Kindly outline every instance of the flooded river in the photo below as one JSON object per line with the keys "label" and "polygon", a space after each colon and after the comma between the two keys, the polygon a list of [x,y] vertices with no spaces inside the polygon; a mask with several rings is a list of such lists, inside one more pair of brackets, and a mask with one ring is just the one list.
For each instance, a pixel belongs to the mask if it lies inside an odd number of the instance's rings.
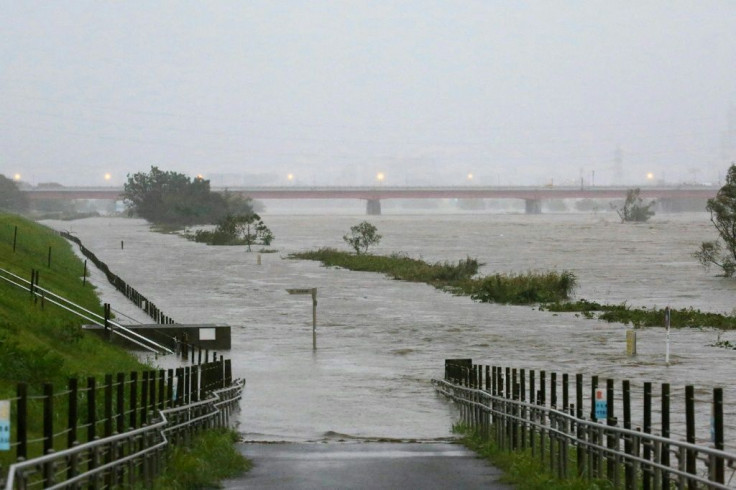
{"label": "flooded river", "polygon": [[[625,357],[625,327],[563,314],[557,315],[532,308],[477,303],[439,291],[427,285],[395,281],[378,274],[323,268],[319,263],[284,259],[291,252],[325,246],[346,248],[341,238],[353,225],[367,218],[361,213],[296,215],[276,210],[262,215],[276,237],[276,253],[262,255],[258,266],[256,253],[246,253],[242,247],[211,247],[151,231],[143,220],[97,218],[71,222],[46,222],[53,228],[71,230],[117,273],[180,323],[223,322],[232,325],[234,375],[248,379],[239,428],[246,440],[299,441],[360,438],[431,439],[449,437],[454,415],[451,405],[433,393],[429,379],[442,376],[444,358],[468,357],[477,362],[522,368],[592,375],[632,380],[633,397],[639,397],[643,381],[673,383],[673,424],[681,419],[683,385],[695,384],[698,401],[708,402],[712,386],[725,387],[727,442],[736,434],[736,391],[732,387],[736,372],[736,351],[708,346],[719,338],[714,330],[677,330],[672,333],[672,365],[664,366],[664,329],[652,328],[638,331],[638,357]],[[730,314],[736,305],[736,282],[704,271],[690,255],[701,241],[716,238],[706,213],[657,215],[648,224],[622,225],[613,214],[389,214],[370,218],[384,238],[374,253],[402,252],[429,261],[455,261],[471,255],[484,263],[481,273],[570,270],[579,277],[578,297],[601,302],[653,307],[693,308]],[[318,350],[312,350],[310,297],[287,295],[286,288],[318,288]],[[95,272],[93,278],[103,299],[119,311],[144,319]],[[698,407],[699,438],[708,437],[709,406]],[[726,332],[720,338],[736,343],[736,333]]]}

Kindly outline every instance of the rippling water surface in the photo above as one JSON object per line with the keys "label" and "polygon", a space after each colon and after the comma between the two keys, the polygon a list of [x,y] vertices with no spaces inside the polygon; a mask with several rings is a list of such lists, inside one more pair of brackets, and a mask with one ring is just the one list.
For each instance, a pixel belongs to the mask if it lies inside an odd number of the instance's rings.
{"label": "rippling water surface", "polygon": [[[325,246],[344,248],[341,237],[365,215],[295,215],[266,213],[263,217],[276,236],[277,254],[263,254],[258,266],[256,253],[245,253],[242,247],[210,247],[151,231],[143,220],[100,218],[71,222],[48,222],[53,228],[70,229],[107,264],[179,323],[222,322],[232,325],[234,374],[247,379],[240,429],[248,440],[320,440],[326,438],[440,438],[449,436],[454,414],[449,404],[433,393],[429,379],[442,376],[444,358],[469,357],[478,362],[521,368],[593,375],[631,380],[637,398],[644,381],[673,384],[673,411],[681,412],[684,384],[695,384],[698,401],[707,402],[712,386],[725,386],[727,435],[736,433],[736,392],[731,385],[736,373],[736,351],[708,346],[718,339],[717,331],[688,329],[672,331],[672,366],[664,366],[664,329],[652,328],[638,331],[638,357],[625,357],[625,326],[538,311],[532,308],[474,303],[466,297],[455,297],[425,285],[394,281],[378,274],[323,268],[319,263],[284,259],[289,252]],[[487,214],[387,215],[370,218],[384,238],[375,253],[401,252],[430,261],[458,260],[470,255],[485,263],[482,273],[556,269],[573,271],[579,279],[578,297],[601,302],[651,307],[691,307],[728,314],[735,308],[736,282],[703,271],[690,255],[701,241],[715,238],[707,213],[658,215],[648,224],[623,225],[612,215],[573,214],[532,216]],[[286,288],[318,287],[318,351],[312,352],[310,297],[287,295]],[[104,300],[126,313],[144,319],[108,286],[97,272],[93,277]],[[698,408],[699,437],[707,437],[708,406]],[[727,331],[721,338],[736,343],[736,334]],[[673,414],[673,423],[683,418]]]}

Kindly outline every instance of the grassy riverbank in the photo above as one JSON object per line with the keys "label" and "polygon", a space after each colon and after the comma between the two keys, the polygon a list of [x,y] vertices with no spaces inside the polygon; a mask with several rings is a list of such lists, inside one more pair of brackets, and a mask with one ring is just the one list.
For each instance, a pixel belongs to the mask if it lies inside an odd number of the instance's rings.
{"label": "grassy riverbank", "polygon": [[[30,396],[41,392],[43,383],[52,383],[58,390],[66,386],[69,378],[101,377],[108,373],[139,371],[151,368],[141,363],[133,354],[103,341],[100,337],[80,330],[84,320],[52,304],[32,300],[28,292],[0,280],[0,399],[9,399],[15,396],[17,383],[27,383]],[[83,284],[83,264],[73,251],[69,243],[47,228],[17,216],[0,213],[0,267],[22,277],[30,279],[32,269],[39,270],[39,285],[102,315],[103,309],[91,283]],[[196,461],[204,461],[216,466],[223,453],[235,450],[233,446],[234,438],[221,436],[205,444],[196,443],[188,451],[199,455]],[[2,451],[0,455],[0,471],[6,471],[15,451]],[[41,438],[39,425],[35,423],[29,427],[29,439]],[[16,226],[17,234],[15,252],[13,246]],[[176,486],[176,488],[198,488],[194,486]],[[51,266],[47,261],[51,248]],[[59,420],[64,420],[65,415],[58,413]],[[174,475],[182,469],[175,469]]]}
{"label": "grassy riverbank", "polygon": [[567,271],[560,273],[554,271],[542,273],[530,272],[519,274],[497,274],[486,277],[475,277],[481,264],[475,259],[469,257],[454,264],[447,262],[428,263],[418,259],[413,259],[401,254],[386,256],[362,254],[358,255],[329,248],[322,248],[317,250],[291,254],[289,258],[321,261],[326,266],[340,267],[351,270],[383,273],[395,279],[416,282],[423,282],[455,294],[471,296],[475,301],[525,305],[566,300],[576,287],[575,275]]}
{"label": "grassy riverbank", "polygon": [[[28,293],[3,281],[0,287],[0,396],[14,393],[16,382],[29,383],[31,389],[40,389],[40,382],[50,382],[62,387],[70,377],[97,376],[112,372],[137,370],[145,368],[134,356],[101,340],[96,336],[81,331],[81,319],[51,304],[42,305],[40,301],[33,301]],[[91,284],[82,282],[83,264],[74,254],[69,243],[45,227],[13,215],[0,214],[0,267],[29,280],[32,268],[39,271],[39,285],[51,290],[88,309],[102,314],[103,310]],[[18,229],[15,253],[13,249],[14,229]],[[51,251],[51,267],[48,266],[49,247]]]}

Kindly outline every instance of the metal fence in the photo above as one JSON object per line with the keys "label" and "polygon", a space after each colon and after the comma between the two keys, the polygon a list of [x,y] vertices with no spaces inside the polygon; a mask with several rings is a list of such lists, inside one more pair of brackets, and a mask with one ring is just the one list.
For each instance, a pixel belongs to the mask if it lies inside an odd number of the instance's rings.
{"label": "metal fence", "polygon": [[105,375],[103,385],[98,385],[96,378],[88,378],[86,388],[80,388],[78,379],[71,379],[66,390],[55,392],[52,385],[45,384],[41,394],[29,395],[27,386],[19,383],[17,396],[12,399],[11,451],[15,451],[15,461],[4,478],[0,471],[0,485],[6,489],[108,487],[129,486],[139,481],[149,482],[162,468],[166,445],[187,442],[192,435],[203,429],[229,426],[231,413],[238,407],[245,381],[232,379],[230,361],[222,359],[174,369]]}
{"label": "metal fence", "polygon": [[456,402],[460,408],[462,422],[484,437],[492,439],[498,448],[510,450],[528,450],[561,479],[576,476],[591,479],[608,479],[615,487],[653,489],[686,488],[735,488],[736,482],[732,482],[736,454],[724,451],[722,389],[713,388],[710,435],[711,445],[696,444],[694,390],[692,386],[685,387],[685,440],[678,440],[671,436],[670,411],[670,385],[665,383],[661,385],[659,431],[655,431],[652,422],[652,383],[643,383],[642,427],[632,427],[631,388],[628,380],[622,381],[620,395],[622,420],[615,416],[615,380],[607,379],[604,388],[599,388],[597,375],[590,378],[590,418],[584,416],[583,375],[574,376],[574,398],[570,398],[570,376],[541,371],[474,365],[470,359],[446,360],[444,380],[433,380],[436,390]]}
{"label": "metal fence", "polygon": [[[96,267],[104,273],[110,283],[121,293],[153,319],[156,323],[165,324],[172,324],[176,322],[162,311],[151,301],[119,276],[111,271],[107,264],[101,260],[91,251],[84,246],[79,238],[74,236],[70,232],[60,231],[59,235],[64,238],[77,244],[82,254],[94,263]],[[87,269],[85,260],[83,276],[86,277]]]}

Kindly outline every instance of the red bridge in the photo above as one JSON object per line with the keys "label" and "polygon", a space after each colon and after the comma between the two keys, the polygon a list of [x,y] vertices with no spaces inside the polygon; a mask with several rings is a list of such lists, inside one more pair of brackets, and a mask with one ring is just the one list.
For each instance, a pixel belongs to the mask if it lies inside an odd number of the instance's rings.
{"label": "red bridge", "polygon": [[[380,201],[387,199],[518,199],[525,200],[527,213],[534,214],[541,212],[541,202],[545,200],[566,199],[623,199],[630,186],[593,187],[555,186],[544,187],[528,186],[500,186],[490,187],[468,186],[426,187],[399,187],[385,186],[363,187],[267,187],[234,187],[226,189],[231,193],[238,194],[261,200],[274,199],[358,199],[367,201],[367,214],[380,214]],[[26,191],[32,200],[76,199],[90,199],[121,200],[122,188],[108,187],[59,187],[57,188],[33,188]],[[705,200],[715,196],[720,187],[714,186],[684,185],[680,186],[641,186],[641,198],[669,202],[684,200]],[[225,188],[212,188],[217,192],[225,191]]]}

